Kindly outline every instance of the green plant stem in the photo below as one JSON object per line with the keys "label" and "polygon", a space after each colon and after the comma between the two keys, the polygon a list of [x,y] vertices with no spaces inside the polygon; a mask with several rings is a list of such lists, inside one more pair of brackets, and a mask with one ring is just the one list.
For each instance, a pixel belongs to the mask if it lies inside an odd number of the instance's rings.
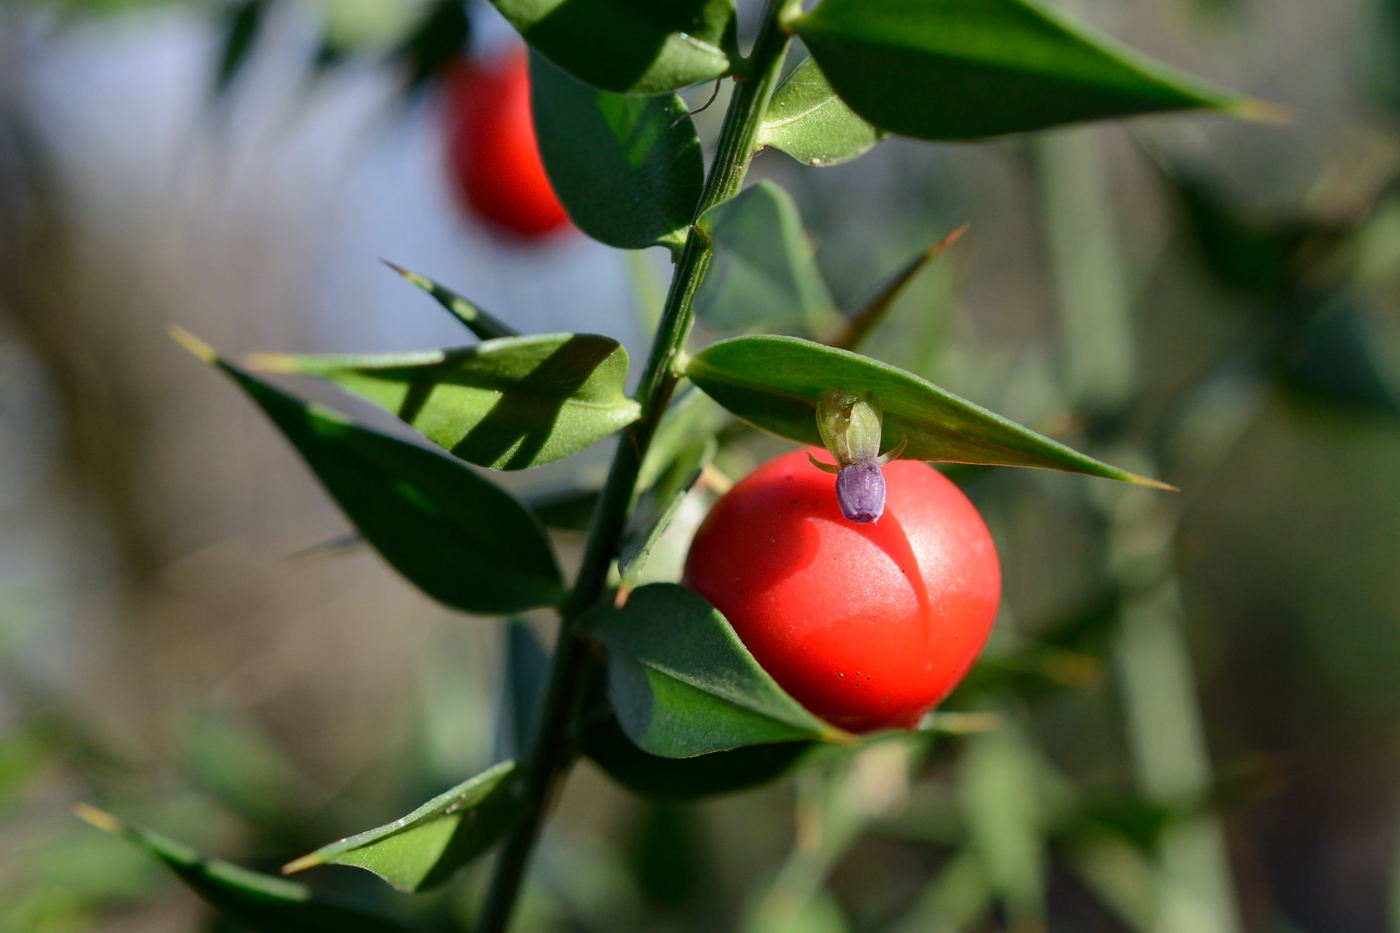
{"label": "green plant stem", "polygon": [[[533,727],[522,790],[527,800],[526,813],[499,854],[485,904],[475,926],[475,933],[505,933],[525,871],[553,791],[571,766],[575,753],[568,740],[568,728],[589,654],[588,645],[575,629],[580,618],[599,601],[606,588],[610,565],[617,553],[641,464],[678,380],[672,364],[683,348],[693,321],[691,303],[712,257],[708,240],[693,227],[677,260],[668,296],[636,395],[642,414],[620,442],[591,522],[588,540],[577,582],[562,609],[560,634],[552,657],[544,701]],[[789,37],[777,25],[782,0],[769,0],[760,33],[733,93],[696,216],[739,191],[755,150],[758,132],[778,77]]]}

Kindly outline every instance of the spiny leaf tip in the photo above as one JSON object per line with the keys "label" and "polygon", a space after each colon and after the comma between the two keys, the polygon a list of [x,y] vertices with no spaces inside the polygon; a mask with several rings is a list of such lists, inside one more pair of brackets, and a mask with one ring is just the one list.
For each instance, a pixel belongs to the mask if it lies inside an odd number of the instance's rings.
{"label": "spiny leaf tip", "polygon": [[219,358],[213,348],[180,326],[172,323],[168,325],[167,332],[170,337],[201,361],[210,364],[216,364]]}
{"label": "spiny leaf tip", "polygon": [[284,876],[294,874],[312,867],[325,864],[317,851],[298,858],[282,866],[281,872]]}
{"label": "spiny leaf tip", "polygon": [[98,829],[111,833],[120,834],[125,831],[124,825],[114,816],[85,803],[79,802],[72,807],[72,811],[75,816]]}

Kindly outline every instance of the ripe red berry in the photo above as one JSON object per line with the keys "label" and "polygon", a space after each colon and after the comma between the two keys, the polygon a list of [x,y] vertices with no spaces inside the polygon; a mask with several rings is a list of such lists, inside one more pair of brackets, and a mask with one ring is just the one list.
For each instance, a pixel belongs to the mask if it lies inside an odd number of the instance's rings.
{"label": "ripe red berry", "polygon": [[565,225],[568,218],[552,190],[538,152],[531,113],[527,54],[522,48],[483,64],[462,63],[450,74],[447,91],[447,148],[449,170],[456,193],[474,212],[500,228],[527,239],[536,239]]}
{"label": "ripe red berry", "polygon": [[820,718],[855,732],[912,725],[950,692],[972,665],[988,634],[999,602],[1000,571],[992,540],[975,507],[952,482],[920,461],[893,461],[883,468],[887,502],[879,521],[859,525],[843,516],[837,505],[836,477],[813,466],[801,449],[767,462],[719,499],[697,533],[688,556],[684,582],[721,611],[762,667],[792,696]]}

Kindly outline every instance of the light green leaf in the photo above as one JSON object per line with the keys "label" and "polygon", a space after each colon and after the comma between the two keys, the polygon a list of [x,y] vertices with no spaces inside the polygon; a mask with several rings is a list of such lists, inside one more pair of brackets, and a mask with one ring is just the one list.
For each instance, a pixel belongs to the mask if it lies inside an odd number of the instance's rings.
{"label": "light green leaf", "polygon": [[750,745],[808,739],[853,741],[847,733],[818,719],[785,693],[752,657],[722,615],[697,594],[676,584],[645,585],[634,592],[622,608],[602,604],[588,616],[584,629],[608,650],[610,697],[619,722],[630,739],[647,753],[670,758],[683,758]]}
{"label": "light green leaf", "polygon": [[659,244],[678,250],[694,217],[704,182],[704,164],[700,143],[684,102],[675,93],[652,97],[634,97],[599,91],[584,85],[536,54],[530,57],[531,98],[537,142],[552,188],[574,224],[587,235],[615,248],[638,249]]}
{"label": "light green leaf", "polygon": [[717,450],[717,443],[713,437],[707,437],[682,450],[653,489],[647,491],[638,505],[630,531],[625,537],[618,561],[618,569],[621,576],[620,589],[626,591],[634,589],[651,553],[703,471],[712,461]]}
{"label": "light green leaf", "polygon": [[391,565],[431,597],[462,611],[483,614],[507,613],[556,604],[565,591],[549,542],[539,524],[517,500],[462,463],[434,451],[354,424],[339,412],[299,400],[224,361],[190,335],[176,331],[175,336],[200,358],[224,370],[264,411],[298,451],[357,528]]}
{"label": "light green leaf", "polygon": [[638,419],[639,406],[622,392],[629,364],[626,350],[613,339],[595,335],[549,334],[491,339],[471,347],[403,353],[353,356],[308,356],[259,354],[249,359],[251,369],[321,376],[394,414],[460,459],[493,469],[514,470],[538,466],[578,452]]}
{"label": "light green leaf", "polygon": [[858,158],[879,142],[886,134],[863,119],[848,107],[831,87],[814,59],[808,58],[795,69],[775,91],[759,133],[758,145],[773,147],[808,165],[822,167],[838,165]]}
{"label": "light green leaf", "polygon": [[636,489],[640,492],[654,486],[682,451],[696,442],[715,435],[732,422],[731,416],[707,395],[692,386],[679,395],[666,411],[649,447],[640,469]]}
{"label": "light green leaf", "polygon": [[692,303],[697,316],[708,328],[724,330],[751,326],[761,322],[792,325],[803,324],[813,331],[834,314],[830,297],[812,258],[812,253],[791,195],[766,179],[706,211],[697,224],[713,243],[713,259]]}
{"label": "light green leaf", "polygon": [[461,295],[424,276],[417,274],[385,260],[384,263],[408,281],[427,292],[444,308],[482,340],[519,335],[518,331],[488,313]]}
{"label": "light green leaf", "polygon": [[1194,108],[1214,108],[1242,115],[1260,115],[1261,106],[1191,78],[1131,50],[1040,0],[823,0],[811,11],[795,18],[792,24],[840,96],[861,116],[882,129],[923,139],[964,140],[1042,128],[1065,123]]}
{"label": "light green leaf", "polygon": [[854,353],[790,337],[761,335],[729,339],[712,345],[688,360],[685,373],[694,383],[737,416],[755,426],[801,443],[822,446],[815,419],[816,402],[820,394],[839,387],[855,394],[874,393],[883,405],[884,447],[889,448],[907,436],[904,458],[932,461],[1034,467],[1081,473],[1167,489],[1168,485],[1101,463],[958,397],[914,375]]}
{"label": "light green leaf", "polygon": [[629,94],[659,94],[727,74],[737,53],[733,0],[491,0],[495,6],[535,50],[578,79],[601,90]]}
{"label": "light green leaf", "polygon": [[359,867],[371,871],[399,890],[413,892],[439,886],[506,835],[524,812],[524,799],[517,789],[518,768],[514,761],[504,761],[437,797],[401,819],[329,845],[288,864],[283,872],[289,874],[322,864],[338,864]]}
{"label": "light green leaf", "polygon": [[417,928],[395,919],[314,896],[306,885],[257,873],[221,860],[204,857],[188,847],[153,832],[129,826],[106,813],[81,803],[74,812],[93,826],[126,839],[171,869],[186,885],[225,916],[260,933],[406,933]]}

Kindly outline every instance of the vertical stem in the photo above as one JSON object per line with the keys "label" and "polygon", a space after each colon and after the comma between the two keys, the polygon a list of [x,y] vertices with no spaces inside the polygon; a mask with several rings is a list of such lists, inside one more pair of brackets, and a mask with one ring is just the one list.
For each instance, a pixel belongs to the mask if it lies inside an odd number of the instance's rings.
{"label": "vertical stem", "polygon": [[[535,721],[522,786],[527,811],[499,854],[485,906],[475,925],[475,933],[505,933],[550,797],[572,763],[575,751],[567,744],[567,728],[588,657],[588,646],[575,630],[578,620],[598,602],[605,589],[610,565],[617,552],[640,466],[677,381],[672,362],[682,349],[692,326],[691,302],[710,262],[709,242],[692,228],[677,263],[660,322],[637,390],[642,413],[619,444],[591,522],[588,540],[576,585],[562,608],[560,634],[551,661],[546,692]],[[783,0],[769,0],[757,41],[736,82],[715,155],[695,216],[739,191],[755,150],[758,132],[778,77],[789,38],[777,24]]]}

